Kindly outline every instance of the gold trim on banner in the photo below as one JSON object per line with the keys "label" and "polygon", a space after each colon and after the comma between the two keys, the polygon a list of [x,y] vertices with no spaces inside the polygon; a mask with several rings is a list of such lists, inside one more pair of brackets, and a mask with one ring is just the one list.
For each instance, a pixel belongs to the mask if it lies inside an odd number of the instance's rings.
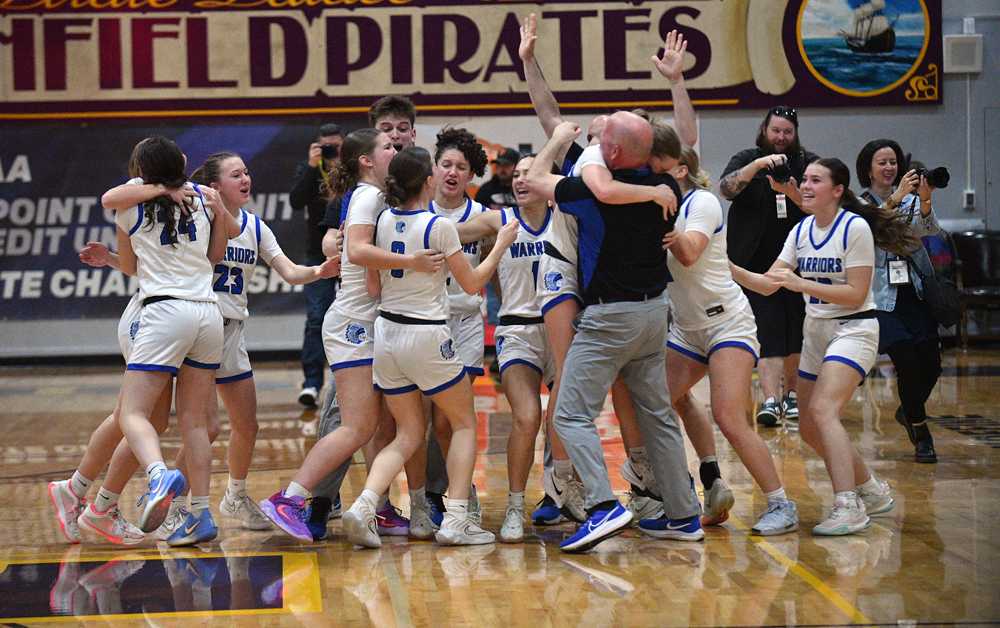
{"label": "gold trim on banner", "polygon": [[910,88],[905,91],[904,95],[907,100],[912,102],[933,101],[937,101],[939,96],[938,85],[938,65],[933,63],[928,65],[928,73],[921,76],[915,76],[910,79],[909,84]]}

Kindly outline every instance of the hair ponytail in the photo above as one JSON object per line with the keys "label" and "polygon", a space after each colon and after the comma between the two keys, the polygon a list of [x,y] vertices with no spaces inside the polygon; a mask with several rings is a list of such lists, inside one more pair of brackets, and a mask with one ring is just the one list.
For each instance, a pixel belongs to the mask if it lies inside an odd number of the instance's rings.
{"label": "hair ponytail", "polygon": [[383,196],[387,205],[398,208],[410,203],[419,197],[429,176],[433,176],[433,168],[429,151],[419,147],[408,147],[396,155],[389,165]]}
{"label": "hair ponytail", "polygon": [[365,128],[356,130],[347,135],[341,148],[340,161],[333,173],[331,185],[333,194],[337,196],[341,196],[350,190],[356,187],[361,177],[359,158],[365,155],[371,155],[375,148],[376,140],[380,133],[377,129]]}

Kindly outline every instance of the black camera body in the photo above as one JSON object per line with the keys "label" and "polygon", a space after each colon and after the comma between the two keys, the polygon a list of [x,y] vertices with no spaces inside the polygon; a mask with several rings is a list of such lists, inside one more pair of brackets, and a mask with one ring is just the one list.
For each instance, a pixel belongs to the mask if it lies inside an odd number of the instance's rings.
{"label": "black camera body", "polygon": [[778,183],[784,183],[788,182],[792,174],[791,169],[787,162],[786,162],[768,168],[770,176]]}
{"label": "black camera body", "polygon": [[329,160],[336,159],[339,154],[339,147],[336,145],[325,144],[321,146],[321,150],[322,158]]}
{"label": "black camera body", "polygon": [[933,188],[939,189],[946,188],[950,181],[950,174],[947,168],[942,166],[933,169],[921,168],[917,168],[915,171],[918,176],[925,178],[928,184]]}

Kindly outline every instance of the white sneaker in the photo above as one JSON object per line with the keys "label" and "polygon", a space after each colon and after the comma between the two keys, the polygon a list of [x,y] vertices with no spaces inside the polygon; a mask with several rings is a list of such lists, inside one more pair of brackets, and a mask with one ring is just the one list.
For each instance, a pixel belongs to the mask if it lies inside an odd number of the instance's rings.
{"label": "white sneaker", "polygon": [[886,513],[890,511],[894,508],[894,501],[891,488],[888,482],[876,479],[877,489],[869,491],[864,490],[861,486],[856,487],[856,492],[864,504],[867,515],[871,516]]}
{"label": "white sneaker", "polygon": [[377,549],[381,547],[381,541],[378,534],[375,509],[369,504],[361,499],[357,499],[347,511],[342,515],[342,522],[343,528],[349,542],[362,547]]}
{"label": "white sneaker", "polygon": [[664,515],[662,502],[650,497],[634,493],[630,493],[630,499],[627,505],[628,510],[633,514],[632,525],[637,526],[639,521],[643,519],[655,519]]}
{"label": "white sneaker", "polygon": [[523,541],[524,535],[524,509],[523,504],[520,506],[508,504],[502,526],[500,530],[500,541],[507,543],[517,543]]}
{"label": "white sneaker", "polygon": [[316,387],[309,386],[302,389],[298,397],[298,400],[300,404],[308,408],[316,408],[317,406],[318,391]]}
{"label": "white sneaker", "polygon": [[482,511],[481,504],[474,484],[471,487],[468,505],[468,513],[470,520],[478,526],[481,526],[482,522]]}
{"label": "white sneaker", "polygon": [[145,538],[145,534],[136,526],[127,521],[122,515],[118,505],[116,504],[103,513],[97,512],[91,503],[79,516],[77,522],[79,529],[83,532],[92,533],[116,545],[134,545],[142,542]]}
{"label": "white sneaker", "polygon": [[553,470],[545,469],[543,476],[543,486],[545,494],[549,496],[558,508],[565,514],[579,522],[587,521],[588,516],[584,507],[584,500],[585,490],[582,484],[576,477],[575,473],[569,478],[558,477]]}
{"label": "white sneaker", "polygon": [[870,520],[866,513],[863,502],[852,492],[849,496],[836,497],[830,516],[824,521],[814,527],[812,532],[816,535],[827,536],[836,536],[852,534],[864,530],[870,524]]}
{"label": "white sneaker", "polygon": [[411,500],[410,508],[409,527],[409,537],[422,540],[427,540],[432,539],[437,529],[430,517],[429,510],[429,506],[425,498],[419,502]]}
{"label": "white sneaker", "polygon": [[765,536],[770,536],[784,534],[798,529],[798,517],[796,504],[790,500],[785,500],[769,504],[768,508],[751,530],[751,534]]}
{"label": "white sneaker", "polygon": [[271,522],[262,512],[255,502],[244,491],[233,496],[228,489],[219,505],[219,510],[222,517],[238,521],[243,528],[251,530],[268,530],[273,527]]}
{"label": "white sneaker", "polygon": [[166,541],[180,526],[186,519],[189,513],[187,509],[182,502],[187,500],[175,499],[171,504],[163,523],[155,532],[156,539],[162,541]]}
{"label": "white sneaker", "polygon": [[622,476],[626,481],[644,491],[660,495],[652,469],[647,461],[634,462],[630,459],[626,459],[621,468],[621,472]]}
{"label": "white sneaker", "polygon": [[706,489],[704,495],[704,512],[701,522],[703,526],[712,526],[719,525],[728,519],[729,513],[735,502],[734,494],[722,478],[716,478],[710,488]]}
{"label": "white sneaker", "polygon": [[[436,541],[443,545],[481,545],[495,543],[495,538],[494,534],[483,529],[471,520],[471,516],[467,515],[461,519],[451,512],[445,512],[441,527],[435,534]],[[344,517],[346,523],[347,514]]]}
{"label": "white sneaker", "polygon": [[69,480],[49,482],[48,487],[48,492],[61,532],[69,543],[79,543],[81,539],[77,521],[87,504],[86,500],[78,497],[72,490]]}

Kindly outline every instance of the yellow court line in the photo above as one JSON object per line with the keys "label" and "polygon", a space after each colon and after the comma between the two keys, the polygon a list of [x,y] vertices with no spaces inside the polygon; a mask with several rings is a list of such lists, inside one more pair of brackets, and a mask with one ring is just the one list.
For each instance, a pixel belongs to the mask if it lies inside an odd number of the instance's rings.
{"label": "yellow court line", "polygon": [[406,590],[403,586],[398,572],[393,561],[393,556],[389,554],[389,557],[380,561],[387,582],[390,599],[397,625],[404,626],[409,626],[413,625],[413,621],[409,611],[410,604]]}
{"label": "yellow court line", "polygon": [[[367,113],[369,107],[359,106],[347,106],[343,107],[314,107],[258,109],[201,109],[179,110],[95,111],[39,113],[0,113],[0,120],[37,120],[137,118],[160,117],[237,116],[259,116],[358,113]],[[470,110],[533,110],[532,103],[499,103],[488,104],[422,105],[417,107],[418,111],[428,112]],[[573,109],[627,107],[667,107],[673,104],[671,100],[647,100],[643,101],[612,101],[573,103],[559,103],[563,109]],[[692,104],[700,106],[727,106],[739,104],[739,99],[693,99]]]}
{"label": "yellow court line", "polygon": [[[764,538],[748,534],[748,538],[765,553],[788,569],[825,598],[842,612],[848,616],[853,623],[872,624],[875,623],[865,615],[838,592],[827,584],[804,564],[794,560],[787,556]],[[749,532],[750,527],[738,518],[731,514],[729,519],[740,531]]]}

